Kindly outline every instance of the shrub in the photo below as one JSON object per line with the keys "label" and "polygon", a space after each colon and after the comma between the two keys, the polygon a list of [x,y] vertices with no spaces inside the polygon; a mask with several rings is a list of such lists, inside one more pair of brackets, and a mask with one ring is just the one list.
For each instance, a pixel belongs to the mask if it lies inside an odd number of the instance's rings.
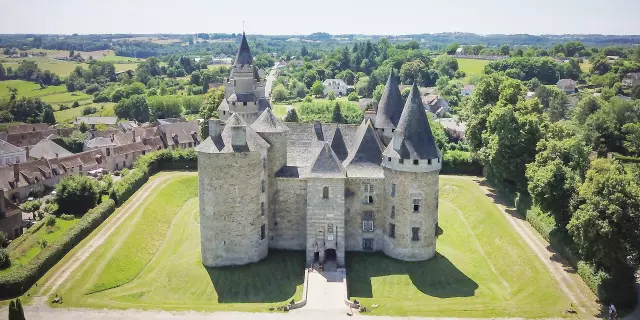
{"label": "shrub", "polygon": [[56,223],[56,219],[54,215],[46,214],[44,217],[43,221],[44,225],[49,226],[54,226]]}
{"label": "shrub", "polygon": [[76,101],[72,104],[72,108],[78,108],[80,105],[78,101]]}
{"label": "shrub", "polygon": [[124,177],[128,175],[130,171],[128,168],[124,168],[120,173],[121,176]]}
{"label": "shrub", "polygon": [[348,95],[348,99],[349,101],[353,101],[355,102],[359,101],[359,97],[356,92],[352,92]]}
{"label": "shrub", "polygon": [[93,106],[88,106],[84,108],[83,107],[82,114],[85,115],[89,115],[97,113],[97,108]]}
{"label": "shrub", "polygon": [[75,216],[68,214],[62,214],[60,217],[60,219],[68,221],[74,220],[75,218]]}
{"label": "shrub", "polygon": [[85,92],[88,94],[93,94],[98,91],[100,90],[100,86],[97,84],[91,84],[85,88]]}
{"label": "shrub", "polygon": [[35,200],[27,201],[21,205],[20,204],[20,209],[25,212],[33,212],[37,211],[40,207],[42,203],[42,200],[38,199]]}
{"label": "shrub", "polygon": [[59,107],[58,111],[61,111],[70,109],[70,107],[66,105],[62,104],[64,105],[59,105]]}
{"label": "shrub", "polygon": [[8,235],[5,232],[1,231],[0,232],[0,248],[4,248],[8,245],[9,241]]}
{"label": "shrub", "polygon": [[25,265],[10,272],[0,274],[0,298],[5,299],[22,294],[54,265],[70,250],[109,216],[115,209],[115,202],[107,198],[103,203],[88,211],[81,220],[65,233],[57,242],[50,244]]}
{"label": "shrub", "polygon": [[45,249],[48,245],[48,241],[45,239],[44,239],[37,241],[37,242],[41,249]]}
{"label": "shrub", "polygon": [[11,263],[10,258],[6,249],[4,248],[0,248],[0,270],[5,269],[9,267]]}
{"label": "shrub", "polygon": [[363,114],[358,105],[352,102],[338,101],[331,102],[327,101],[318,100],[310,103],[306,102],[301,103],[299,110],[299,115],[303,122],[311,122],[318,120],[327,123],[331,122],[335,105],[338,104],[343,117],[344,117],[345,123],[350,124],[358,124],[362,122],[363,118]]}
{"label": "shrub", "polygon": [[53,214],[57,212],[58,210],[58,205],[55,203],[48,203],[43,207],[42,211],[47,214]]}
{"label": "shrub", "polygon": [[91,208],[95,206],[99,198],[99,192],[93,180],[86,176],[82,175],[77,175],[62,179],[56,186],[55,190],[57,194],[55,199],[58,206],[58,212],[62,212],[77,215],[81,215]]}
{"label": "shrub", "polygon": [[482,166],[479,161],[475,158],[471,152],[462,151],[456,150],[449,150],[443,155],[442,173],[449,174],[457,174],[480,175],[482,174]]}

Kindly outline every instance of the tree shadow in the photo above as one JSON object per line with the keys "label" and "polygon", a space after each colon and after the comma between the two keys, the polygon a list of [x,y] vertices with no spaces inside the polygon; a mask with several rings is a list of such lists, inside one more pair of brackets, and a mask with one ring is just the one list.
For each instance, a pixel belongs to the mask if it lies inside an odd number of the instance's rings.
{"label": "tree shadow", "polygon": [[427,295],[440,298],[468,297],[473,296],[479,287],[477,283],[460,271],[450,260],[438,253],[431,260],[416,262],[409,262],[397,260],[386,256],[382,253],[371,253],[349,252],[347,258],[347,268],[348,292],[350,297],[373,298],[371,278],[392,275],[408,275],[415,287],[421,292]]}
{"label": "tree shadow", "polygon": [[302,251],[270,251],[267,258],[259,262],[242,266],[220,267],[205,267],[217,294],[219,303],[272,303],[286,301],[292,298],[296,292],[296,288],[304,284],[305,255]]}

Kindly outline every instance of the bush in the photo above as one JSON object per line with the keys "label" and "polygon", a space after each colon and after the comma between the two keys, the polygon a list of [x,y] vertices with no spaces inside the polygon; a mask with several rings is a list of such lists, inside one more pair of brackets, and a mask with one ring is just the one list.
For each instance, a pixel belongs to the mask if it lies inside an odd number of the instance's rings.
{"label": "bush", "polygon": [[27,201],[21,205],[20,204],[20,209],[25,212],[33,212],[38,211],[42,203],[42,200],[38,199],[35,200]]}
{"label": "bush", "polygon": [[97,113],[97,108],[93,106],[88,106],[84,108],[83,107],[82,114],[85,115],[89,115]]}
{"label": "bush", "polygon": [[65,255],[70,250],[78,243],[88,235],[110,215],[115,209],[115,202],[107,198],[103,203],[88,211],[81,220],[65,233],[57,242],[50,244],[25,265],[10,272],[0,274],[0,298],[5,299],[16,296],[21,295]]}
{"label": "bush", "polygon": [[91,84],[85,88],[85,92],[88,94],[93,94],[100,90],[100,86],[97,84]]}
{"label": "bush", "polygon": [[5,269],[9,267],[11,263],[9,255],[6,249],[4,248],[0,248],[0,270]]}
{"label": "bush", "polygon": [[48,203],[43,207],[42,211],[47,214],[55,214],[58,210],[58,205],[55,203]]}
{"label": "bush", "polygon": [[123,177],[127,176],[129,174],[130,170],[127,168],[125,168],[121,170],[120,175]]}
{"label": "bush", "polygon": [[47,226],[54,226],[56,223],[56,219],[54,215],[46,214],[44,218],[42,223]]}
{"label": "bush", "polygon": [[76,101],[72,104],[72,108],[78,108],[80,105],[78,101]]}
{"label": "bush", "polygon": [[68,221],[74,220],[75,218],[75,216],[68,214],[62,214],[60,217],[60,219]]}
{"label": "bush", "polygon": [[359,101],[359,97],[356,92],[352,92],[348,95],[348,99],[349,101],[353,101],[355,102]]}
{"label": "bush", "polygon": [[95,206],[99,198],[99,191],[94,181],[88,177],[83,175],[77,175],[62,179],[56,186],[55,189],[57,194],[55,199],[58,206],[58,213],[68,213],[76,215],[81,215],[91,208]]}
{"label": "bush", "polygon": [[7,244],[8,246],[9,240],[8,235],[4,232],[0,231],[0,248],[6,248]]}
{"label": "bush", "polygon": [[443,158],[443,162],[441,172],[445,174],[455,174],[478,175],[482,175],[482,166],[479,161],[475,158],[471,152],[462,151],[456,150],[449,150],[444,154]]}
{"label": "bush", "polygon": [[58,111],[61,111],[70,109],[70,107],[66,105],[62,104],[63,105],[59,105],[59,107]]}
{"label": "bush", "polygon": [[303,123],[304,122],[311,122],[318,120],[327,123],[331,122],[335,105],[338,104],[341,112],[347,124],[358,124],[362,122],[363,118],[363,114],[358,105],[352,102],[338,101],[331,102],[327,101],[318,100],[310,103],[306,102],[301,103],[299,110],[299,115]]}
{"label": "bush", "polygon": [[44,239],[37,241],[37,242],[41,249],[45,249],[48,245],[48,241],[45,239]]}

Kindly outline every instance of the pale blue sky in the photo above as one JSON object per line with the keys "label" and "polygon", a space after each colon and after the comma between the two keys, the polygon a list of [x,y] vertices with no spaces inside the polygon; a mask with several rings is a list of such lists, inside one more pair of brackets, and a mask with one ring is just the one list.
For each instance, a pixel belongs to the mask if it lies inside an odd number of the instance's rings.
{"label": "pale blue sky", "polygon": [[250,0],[52,0],[0,0],[0,33],[81,33],[151,33],[238,32],[242,30],[242,20],[245,20],[245,29],[248,34],[307,34],[320,31],[335,34],[353,33],[366,34],[405,34],[451,32],[470,32],[482,34],[500,33],[505,34],[525,33],[532,34],[596,33],[605,34],[640,34],[640,0],[536,0],[532,1],[514,0],[396,0],[336,0],[310,1],[282,0],[276,1]]}

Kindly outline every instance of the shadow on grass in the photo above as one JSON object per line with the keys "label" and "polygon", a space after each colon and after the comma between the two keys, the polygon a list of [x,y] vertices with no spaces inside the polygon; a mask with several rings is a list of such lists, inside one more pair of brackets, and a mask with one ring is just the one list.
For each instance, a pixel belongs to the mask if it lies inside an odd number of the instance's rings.
{"label": "shadow on grass", "polygon": [[416,289],[425,294],[430,296],[442,298],[465,297],[474,296],[479,285],[463,273],[445,257],[437,253],[435,257],[427,261],[415,262],[400,261],[386,256],[382,253],[371,253],[349,252],[347,256],[347,268],[348,292],[350,297],[373,298],[372,278],[391,275],[408,275]]}
{"label": "shadow on grass", "polygon": [[293,297],[297,287],[304,284],[305,253],[300,251],[270,251],[267,258],[259,262],[243,266],[210,268],[206,268],[217,295],[219,303],[270,303],[287,301]]}

